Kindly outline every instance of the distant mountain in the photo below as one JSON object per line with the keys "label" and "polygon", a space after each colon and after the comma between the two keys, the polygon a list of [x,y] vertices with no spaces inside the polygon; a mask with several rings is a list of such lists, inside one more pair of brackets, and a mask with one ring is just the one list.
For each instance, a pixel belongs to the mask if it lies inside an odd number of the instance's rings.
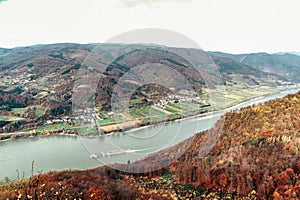
{"label": "distant mountain", "polygon": [[9,52],[10,50],[11,49],[0,48],[0,57]]}
{"label": "distant mountain", "polygon": [[288,53],[291,54],[295,55],[300,56],[300,52],[278,52],[276,53],[271,53],[274,55],[283,55]]}
{"label": "distant mountain", "polygon": [[[91,98],[89,100],[95,100],[96,105],[105,110],[109,110],[114,90],[121,96],[129,94],[131,88],[140,87],[150,77],[161,82],[160,86],[141,88],[155,94],[157,97],[167,95],[167,86],[176,85],[177,89],[185,89],[189,86],[200,95],[203,88],[207,87],[205,80],[209,80],[212,87],[220,85],[241,85],[245,86],[258,85],[276,86],[287,80],[283,76],[272,73],[264,72],[257,68],[250,65],[238,62],[235,56],[231,58],[224,58],[223,54],[217,55],[212,55],[199,49],[172,48],[152,45],[135,44],[131,45],[113,44],[102,44],[97,48],[97,44],[79,44],[64,43],[60,44],[39,45],[9,49],[0,49],[0,99],[0,114],[13,115],[11,108],[22,108],[39,105],[45,109],[45,113],[37,119],[26,121],[32,125],[43,124],[47,119],[70,114],[72,109],[72,95],[74,90],[82,91],[81,95],[73,99]],[[96,94],[90,97],[86,97],[86,88],[82,87],[74,88],[74,84],[78,72],[87,57],[92,65],[87,67],[99,66],[98,71],[104,71],[96,86]],[[155,63],[150,66],[135,71],[135,66],[145,66],[150,63]],[[196,69],[193,65],[201,66],[201,72]],[[125,88],[115,87],[117,83],[121,84]],[[288,72],[294,75],[293,68]],[[185,57],[189,57],[190,61],[186,61]],[[185,78],[188,84],[184,84]],[[167,66],[167,68],[159,67],[160,66]]]}
{"label": "distant mountain", "polygon": [[282,76],[291,81],[300,82],[300,56],[298,56],[294,54],[289,53],[273,54],[263,53],[241,54],[230,54],[219,52],[209,52],[213,55],[221,57],[229,58],[241,63],[248,65],[262,71],[276,75],[278,75]]}
{"label": "distant mountain", "polygon": [[277,75],[259,70],[246,64],[241,63],[233,59],[229,58],[212,55],[212,59],[213,59],[223,77],[223,78],[227,84],[237,84],[254,85],[258,85],[263,83],[268,85],[272,85],[271,81],[274,81],[274,85],[278,84],[277,81],[284,81],[288,80],[280,75]]}
{"label": "distant mountain", "polygon": [[295,55],[300,56],[300,52],[289,52],[290,54],[294,54]]}

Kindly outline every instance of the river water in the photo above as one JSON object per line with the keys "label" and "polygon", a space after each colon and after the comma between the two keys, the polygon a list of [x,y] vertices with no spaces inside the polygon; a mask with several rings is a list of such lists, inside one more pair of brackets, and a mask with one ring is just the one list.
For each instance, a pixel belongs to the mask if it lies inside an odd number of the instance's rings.
{"label": "river water", "polygon": [[[19,172],[20,179],[23,175],[27,177],[31,175],[32,161],[34,161],[34,165],[33,170],[35,174],[42,172],[53,171],[67,169],[87,169],[111,163],[133,161],[144,157],[149,154],[173,145],[193,135],[198,132],[211,128],[221,115],[228,111],[238,109],[246,106],[260,103],[268,100],[282,97],[290,93],[294,93],[299,90],[293,89],[276,94],[264,97],[253,99],[224,110],[184,119],[148,127],[143,127],[132,130],[122,134],[113,134],[95,138],[83,138],[71,136],[59,136],[61,135],[21,139],[2,142],[0,142],[0,180],[7,176],[10,180],[16,180],[18,176],[17,169]],[[106,157],[97,160],[90,157],[91,154],[99,152],[107,152],[119,149],[127,149],[134,150],[134,152]]]}

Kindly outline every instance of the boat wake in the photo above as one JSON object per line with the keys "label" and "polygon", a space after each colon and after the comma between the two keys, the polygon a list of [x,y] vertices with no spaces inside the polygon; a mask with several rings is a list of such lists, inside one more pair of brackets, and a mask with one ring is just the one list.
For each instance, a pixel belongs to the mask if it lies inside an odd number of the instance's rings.
{"label": "boat wake", "polygon": [[91,154],[91,156],[89,157],[94,158],[99,158],[112,156],[124,154],[131,153],[139,151],[139,150],[123,149],[119,149],[121,150],[114,150],[106,152],[98,152]]}
{"label": "boat wake", "polygon": [[137,152],[141,152],[145,151],[154,150],[154,152],[156,152],[164,148],[160,147],[151,147],[153,148],[138,149],[134,150],[130,149],[123,149],[115,150],[104,152],[97,152],[90,155],[91,158],[100,158],[114,156],[124,154],[132,153]]}

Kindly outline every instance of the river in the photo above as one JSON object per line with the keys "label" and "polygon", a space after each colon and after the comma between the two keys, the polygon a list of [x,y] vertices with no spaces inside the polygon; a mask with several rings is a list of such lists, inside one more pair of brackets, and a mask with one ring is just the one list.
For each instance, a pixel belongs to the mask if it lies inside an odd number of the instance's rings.
{"label": "river", "polygon": [[[138,128],[127,132],[123,134],[113,134],[95,138],[84,138],[71,136],[59,135],[20,139],[0,142],[0,180],[7,176],[10,180],[17,180],[17,169],[19,172],[19,178],[31,176],[31,169],[32,161],[34,161],[34,173],[60,170],[67,169],[84,169],[93,168],[109,163],[133,161],[144,157],[148,154],[173,145],[193,135],[198,132],[211,128],[221,115],[228,111],[251,105],[260,103],[268,100],[282,97],[290,93],[298,92],[297,88],[272,95],[253,99],[224,110],[205,114],[154,126],[144,127]],[[118,149],[130,149],[136,151],[130,153],[111,156],[102,158],[98,160],[91,158],[90,155],[97,152],[107,152]]]}

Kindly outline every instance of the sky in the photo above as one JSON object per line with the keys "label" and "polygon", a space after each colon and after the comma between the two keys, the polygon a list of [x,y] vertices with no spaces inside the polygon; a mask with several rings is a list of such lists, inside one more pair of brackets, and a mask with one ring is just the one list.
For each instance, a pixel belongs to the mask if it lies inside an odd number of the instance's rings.
{"label": "sky", "polygon": [[77,43],[100,43],[108,41],[113,37],[128,31],[145,28],[166,29],[183,35],[194,41],[203,49],[209,51],[221,51],[231,53],[266,52],[300,52],[300,28],[299,24],[300,14],[299,10],[300,6],[300,0],[4,0],[0,0],[0,47],[8,48],[31,45],[68,42]]}

